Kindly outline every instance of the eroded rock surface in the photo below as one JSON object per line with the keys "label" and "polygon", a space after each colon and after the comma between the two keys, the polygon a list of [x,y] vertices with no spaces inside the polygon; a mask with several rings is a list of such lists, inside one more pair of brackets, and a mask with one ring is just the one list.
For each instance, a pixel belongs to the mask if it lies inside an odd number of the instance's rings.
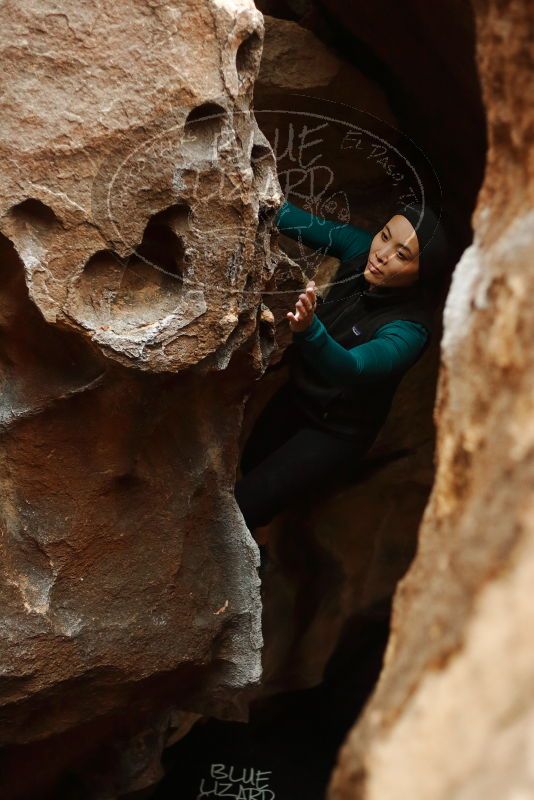
{"label": "eroded rock surface", "polygon": [[246,691],[259,681],[261,644],[258,551],[232,496],[243,402],[251,382],[261,373],[273,347],[272,326],[266,310],[260,318],[260,292],[278,264],[270,242],[270,222],[282,199],[272,151],[256,122],[250,105],[264,34],[263,18],[251,1],[150,3],[133,0],[118,4],[40,3],[4,4],[2,26],[3,94],[0,325],[0,486],[2,638],[0,656],[0,743],[21,744],[74,730],[78,726],[138,709],[141,729],[143,709],[176,709],[246,720]]}
{"label": "eroded rock surface", "polygon": [[[31,300],[47,320],[83,333],[111,357],[130,367],[175,372],[215,352],[238,327],[241,341],[253,327],[250,318],[262,269],[254,260],[259,209],[276,208],[281,199],[275,173],[266,185],[260,173],[274,170],[274,158],[251,113],[251,95],[261,55],[263,18],[250,2],[157,4],[153,7],[133,2],[116,8],[43,5],[37,9],[30,3],[5,8],[4,46],[6,114],[4,124],[3,231],[13,242],[23,262]],[[261,171],[256,151],[262,148]]]}

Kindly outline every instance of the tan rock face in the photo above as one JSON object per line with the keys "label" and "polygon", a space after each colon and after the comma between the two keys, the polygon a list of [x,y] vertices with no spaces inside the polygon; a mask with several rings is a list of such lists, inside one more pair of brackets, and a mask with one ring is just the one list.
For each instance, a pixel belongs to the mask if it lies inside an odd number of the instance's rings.
{"label": "tan rock face", "polygon": [[534,270],[530,256],[534,243],[534,179],[531,154],[533,114],[532,78],[525,55],[531,46],[530,5],[524,1],[503,4],[474,3],[477,20],[477,57],[487,113],[490,142],[486,175],[474,217],[475,239],[456,267],[445,310],[439,386],[435,413],[438,426],[437,476],[422,524],[417,558],[397,589],[391,635],[380,680],[371,701],[342,748],[327,796],[332,800],[405,800],[472,800],[476,798],[531,797],[534,791],[532,721],[534,689],[533,616],[531,591],[534,556],[534,450],[533,443],[534,395],[533,314]]}
{"label": "tan rock face", "polygon": [[242,718],[248,713],[238,691],[255,684],[260,676],[261,631],[256,548],[233,499],[238,433],[246,389],[262,369],[273,343],[258,336],[259,291],[276,266],[270,250],[269,216],[281,202],[272,150],[257,126],[250,105],[262,47],[263,17],[248,0],[148,4],[134,1],[117,4],[41,3],[4,4],[2,26],[2,59],[5,64],[1,227],[0,342],[1,625],[0,742],[28,742],[153,698],[153,705]]}
{"label": "tan rock face", "polygon": [[[238,325],[239,316],[252,310],[261,270],[254,259],[259,207],[276,207],[281,200],[271,151],[261,134],[250,109],[253,84],[260,63],[264,19],[251,2],[161,4],[153,8],[132,1],[112,11],[97,4],[90,8],[42,6],[38,9],[31,3],[5,9],[3,60],[7,63],[5,91],[7,102],[3,147],[5,154],[2,200],[3,229],[13,242],[24,264],[30,297],[47,321],[62,324],[89,337],[106,355],[129,367],[174,372],[222,349],[230,334],[241,341],[254,326]],[[265,148],[261,168],[273,171],[273,180],[263,187],[254,165],[260,148]]]}

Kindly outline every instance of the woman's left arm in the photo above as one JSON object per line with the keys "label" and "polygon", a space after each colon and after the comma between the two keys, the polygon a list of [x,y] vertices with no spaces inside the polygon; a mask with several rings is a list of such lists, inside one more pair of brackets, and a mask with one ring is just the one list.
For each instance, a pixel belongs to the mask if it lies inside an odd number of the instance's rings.
{"label": "woman's left arm", "polygon": [[417,360],[422,351],[429,334],[425,326],[416,322],[405,320],[397,320],[381,326],[369,342],[347,349],[341,345],[330,335],[322,322],[314,315],[312,324],[303,332],[293,332],[293,338],[300,348],[304,356],[326,380],[341,387],[351,387],[375,381],[406,370]]}
{"label": "woman's left arm", "polygon": [[354,225],[320,217],[302,209],[286,200],[275,217],[275,224],[279,231],[296,240],[301,239],[305,245],[321,249],[324,253],[338,258],[343,261],[350,259],[368,250],[373,237],[370,233]]}

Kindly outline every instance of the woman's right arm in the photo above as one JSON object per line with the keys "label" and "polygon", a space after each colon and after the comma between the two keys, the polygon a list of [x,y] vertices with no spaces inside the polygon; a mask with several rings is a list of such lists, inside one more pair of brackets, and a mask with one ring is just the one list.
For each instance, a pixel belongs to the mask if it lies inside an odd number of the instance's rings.
{"label": "woman's right arm", "polygon": [[429,334],[425,326],[418,322],[407,320],[396,320],[382,325],[368,342],[347,349],[331,336],[320,319],[315,314],[312,323],[305,331],[293,333],[293,340],[297,342],[305,359],[329,382],[340,387],[351,387],[387,378],[394,374],[402,374],[417,360],[422,353]]}
{"label": "woman's right arm", "polygon": [[335,256],[342,261],[350,259],[368,250],[373,237],[364,230],[353,225],[325,219],[305,211],[286,200],[275,218],[275,224],[280,231],[292,238],[296,239],[300,238],[305,245],[323,250],[326,254]]}

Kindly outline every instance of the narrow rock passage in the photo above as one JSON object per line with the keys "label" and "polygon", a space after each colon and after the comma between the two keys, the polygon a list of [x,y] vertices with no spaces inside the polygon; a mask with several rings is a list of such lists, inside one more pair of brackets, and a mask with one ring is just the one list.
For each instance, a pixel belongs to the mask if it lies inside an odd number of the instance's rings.
{"label": "narrow rock passage", "polygon": [[323,682],[319,686],[305,690],[280,694],[251,705],[250,723],[235,723],[212,719],[198,722],[186,737],[164,753],[163,761],[167,774],[154,795],[154,800],[193,800],[228,796],[242,800],[323,800],[339,747],[362,708],[377,680],[388,635],[390,606],[389,602],[350,620],[326,668]]}

